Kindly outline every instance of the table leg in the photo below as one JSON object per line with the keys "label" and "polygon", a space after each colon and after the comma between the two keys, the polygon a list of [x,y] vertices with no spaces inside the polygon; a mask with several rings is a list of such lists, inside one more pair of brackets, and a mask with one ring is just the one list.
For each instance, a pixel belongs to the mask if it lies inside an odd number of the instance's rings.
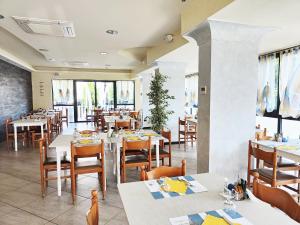
{"label": "table leg", "polygon": [[155,147],[156,145],[155,149],[156,147],[156,166],[158,169],[159,165],[159,157],[160,159],[159,154],[159,140],[155,142]]}
{"label": "table leg", "polygon": [[15,147],[15,151],[18,151],[17,142],[17,126],[14,126],[14,141]]}
{"label": "table leg", "polygon": [[56,153],[57,169],[57,191],[58,196],[61,196],[61,162],[60,157],[61,159],[61,154],[59,149],[56,149]]}
{"label": "table leg", "polygon": [[117,184],[120,184],[120,171],[121,173],[120,168],[120,145],[118,142],[115,147],[116,147],[116,154],[117,158],[116,163],[117,161],[117,167],[116,165],[117,169]]}
{"label": "table leg", "polygon": [[41,125],[41,138],[44,138],[44,134],[43,125]]}

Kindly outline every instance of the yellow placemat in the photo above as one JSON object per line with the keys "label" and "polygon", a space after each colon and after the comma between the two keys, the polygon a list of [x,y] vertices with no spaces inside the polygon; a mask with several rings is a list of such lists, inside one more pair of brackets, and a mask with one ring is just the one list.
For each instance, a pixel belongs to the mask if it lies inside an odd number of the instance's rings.
{"label": "yellow placemat", "polygon": [[83,137],[91,137],[93,135],[88,133],[86,134],[84,133],[80,135]]}
{"label": "yellow placemat", "polygon": [[131,131],[125,131],[125,134],[133,134],[133,132]]}
{"label": "yellow placemat", "polygon": [[90,144],[94,142],[91,140],[80,140],[79,143],[84,145],[85,144]]}
{"label": "yellow placemat", "polygon": [[280,150],[298,150],[299,148],[299,146],[293,146],[289,145],[291,146],[285,145],[281,145],[283,146],[278,146],[277,149]]}
{"label": "yellow placemat", "polygon": [[143,133],[143,136],[160,136],[158,134],[154,133]]}
{"label": "yellow placemat", "polygon": [[187,190],[187,186],[186,182],[177,180],[173,180],[169,178],[166,178],[164,181],[165,186],[164,184],[161,188],[165,191],[168,192],[175,192],[179,194],[185,194]]}
{"label": "yellow placemat", "polygon": [[136,141],[142,140],[139,138],[141,137],[135,136],[131,136],[127,137],[127,140]]}

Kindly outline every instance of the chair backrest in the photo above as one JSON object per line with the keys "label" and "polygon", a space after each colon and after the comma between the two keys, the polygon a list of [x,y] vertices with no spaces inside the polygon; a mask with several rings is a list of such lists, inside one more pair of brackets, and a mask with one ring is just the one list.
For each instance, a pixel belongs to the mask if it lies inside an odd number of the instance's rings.
{"label": "chair backrest", "polygon": [[252,156],[258,160],[256,161],[263,161],[273,165],[276,166],[277,162],[277,152],[275,147],[273,151],[266,151],[262,149],[260,145],[253,145],[251,141],[249,141],[249,155]]}
{"label": "chair backrest", "polygon": [[64,118],[68,118],[68,108],[65,108],[65,115],[61,116]]}
{"label": "chair backrest", "polygon": [[138,119],[139,113],[139,111],[130,111],[129,114],[129,116],[135,119]]}
{"label": "chair backrest", "polygon": [[181,167],[172,167],[162,166],[154,169],[148,172],[147,173],[145,169],[143,166],[141,173],[141,180],[147,180],[158,179],[165,176],[167,177],[184,176],[185,176],[186,172],[186,161],[182,159],[182,163]]}
{"label": "chair backrest", "polygon": [[87,225],[98,225],[99,215],[98,198],[98,194],[96,190],[92,190],[91,193],[92,198],[91,199],[91,206],[86,215]]}
{"label": "chair backrest", "polygon": [[260,183],[259,182],[258,177],[259,179],[259,174],[254,172],[253,193],[255,196],[263,201],[268,203],[272,206],[277,208],[283,211],[284,212],[293,219],[300,223],[300,206],[290,194],[283,190],[278,188],[269,187]]}
{"label": "chair backrest", "polygon": [[6,136],[8,136],[8,132],[9,133],[13,132],[13,126],[11,122],[12,122],[12,118],[7,118],[5,121],[5,128]]}
{"label": "chair backrest", "polygon": [[161,132],[161,134],[164,138],[168,139],[169,143],[171,143],[171,130],[164,130],[164,128]]}
{"label": "chair backrest", "polygon": [[127,121],[117,121],[116,119],[115,124],[115,130],[117,130],[121,128],[130,130],[131,128],[131,120]]}
{"label": "chair backrest", "polygon": [[73,143],[71,143],[71,160],[73,161],[75,160],[73,160],[75,156],[87,157],[89,156],[93,157],[94,155],[99,154],[102,156],[104,155],[104,143],[102,139],[100,144],[80,146],[78,146]]}

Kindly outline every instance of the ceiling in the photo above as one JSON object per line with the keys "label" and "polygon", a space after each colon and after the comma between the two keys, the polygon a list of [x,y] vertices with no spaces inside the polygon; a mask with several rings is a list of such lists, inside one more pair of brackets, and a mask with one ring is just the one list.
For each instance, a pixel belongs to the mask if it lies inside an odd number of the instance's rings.
{"label": "ceiling", "polygon": [[[165,34],[178,32],[180,29],[180,15],[182,4],[181,0],[109,0],[90,0],[86,1],[80,0],[53,0],[49,1],[33,0],[20,1],[18,0],[0,0],[1,13],[5,18],[0,21],[0,47],[9,52],[25,60],[33,66],[58,67],[69,67],[65,62],[72,61],[77,61],[88,62],[88,68],[132,69],[142,63],[145,58],[147,48],[161,44]],[[16,16],[45,19],[73,21],[76,35],[76,38],[69,38],[30,34],[23,31],[10,16]],[[109,35],[105,31],[109,29],[113,29],[118,31],[118,35]],[[39,49],[49,49],[45,57],[43,52],[39,52]],[[110,53],[106,55],[100,55],[102,51]],[[47,60],[46,58],[55,58],[54,62]]]}
{"label": "ceiling", "polygon": [[[272,28],[273,31],[266,34],[264,36],[261,40],[259,46],[259,54],[282,49],[300,44],[300,0],[236,0],[213,15],[208,19],[235,23]],[[189,38],[189,43],[173,51],[158,59],[160,61],[166,62],[175,61],[184,62],[186,65],[186,74],[194,73],[198,71],[198,51],[197,44]]]}
{"label": "ceiling", "polygon": [[263,53],[297,45],[300,45],[300,0],[236,0],[210,17],[210,19],[237,23],[257,26],[261,26],[274,28],[274,30],[263,37],[260,43],[259,53]]}

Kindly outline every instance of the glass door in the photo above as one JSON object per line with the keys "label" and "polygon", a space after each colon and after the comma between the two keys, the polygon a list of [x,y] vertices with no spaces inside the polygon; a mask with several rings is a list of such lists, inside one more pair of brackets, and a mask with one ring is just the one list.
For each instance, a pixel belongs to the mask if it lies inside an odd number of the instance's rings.
{"label": "glass door", "polygon": [[96,84],[97,102],[97,107],[102,108],[107,111],[113,109],[114,109],[114,82],[103,82],[97,81]]}
{"label": "glass door", "polygon": [[96,100],[95,91],[95,82],[93,81],[76,81],[76,121],[87,121],[87,119],[88,115],[92,115],[93,114],[93,110],[95,107]]}

